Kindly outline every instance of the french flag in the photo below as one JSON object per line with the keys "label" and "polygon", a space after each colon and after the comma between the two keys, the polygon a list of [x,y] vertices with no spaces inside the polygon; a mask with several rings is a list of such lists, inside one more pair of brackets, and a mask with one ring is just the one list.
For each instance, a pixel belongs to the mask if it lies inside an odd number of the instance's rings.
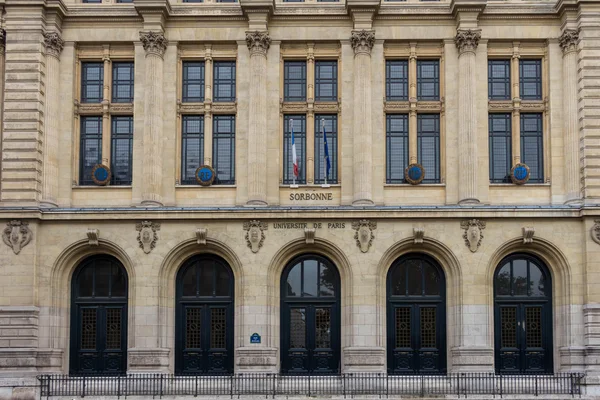
{"label": "french flag", "polygon": [[296,149],[294,136],[293,125],[293,119],[290,119],[291,140],[292,146],[292,154],[293,172],[295,177],[298,178],[299,174],[299,169],[297,159]]}

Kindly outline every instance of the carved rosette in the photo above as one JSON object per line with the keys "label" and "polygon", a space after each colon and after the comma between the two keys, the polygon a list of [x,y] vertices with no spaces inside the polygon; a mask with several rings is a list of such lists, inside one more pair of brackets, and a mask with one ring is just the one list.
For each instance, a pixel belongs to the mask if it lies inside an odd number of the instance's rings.
{"label": "carved rosette", "polygon": [[572,51],[575,51],[577,47],[577,42],[579,38],[580,29],[565,29],[559,38],[559,43],[564,55]]}
{"label": "carved rosette", "polygon": [[158,237],[157,231],[160,230],[160,223],[154,223],[150,221],[145,221],[136,224],[136,229],[138,232],[137,241],[138,239],[139,247],[148,255],[155,247]]}
{"label": "carved rosette", "polygon": [[372,221],[365,220],[361,220],[352,222],[352,228],[356,231],[354,237],[357,245],[361,251],[361,252],[366,253],[370,248],[375,237],[373,232],[377,227],[377,223]]}
{"label": "carved rosette", "polygon": [[162,32],[147,31],[145,32],[140,32],[140,40],[142,44],[147,56],[152,54],[161,57],[163,57],[167,47],[168,41]]}
{"label": "carved rosette", "polygon": [[246,43],[251,55],[257,54],[262,55],[266,57],[266,55],[271,43],[271,39],[267,31],[250,31],[246,33]]}
{"label": "carved rosette", "polygon": [[64,47],[64,42],[60,36],[57,32],[46,32],[43,34],[44,40],[43,38],[45,48],[46,50],[46,54],[54,57],[59,58],[61,52]]}
{"label": "carved rosette", "polygon": [[244,222],[243,227],[246,232],[245,238],[247,245],[253,253],[257,253],[263,245],[265,237],[264,231],[268,230],[268,223],[256,220],[252,220],[248,222]]}
{"label": "carved rosette", "polygon": [[7,223],[7,225],[3,231],[3,239],[4,243],[12,249],[15,254],[19,254],[22,248],[26,246],[32,239],[33,234],[29,227],[27,222],[16,220],[14,220]]}
{"label": "carved rosette", "polygon": [[595,243],[600,244],[600,220],[596,220],[593,222],[595,222],[591,230],[591,236]]}
{"label": "carved rosette", "polygon": [[375,40],[375,35],[374,31],[360,30],[362,31],[353,31],[350,39],[352,48],[354,49],[355,55],[361,54],[365,54],[370,56]]}
{"label": "carved rosette", "polygon": [[467,246],[472,253],[476,252],[479,247],[484,236],[482,232],[486,228],[486,223],[482,221],[475,219],[470,220],[461,222],[461,227],[464,231],[463,237]]}
{"label": "carved rosette", "polygon": [[460,54],[467,52],[471,52],[474,53],[478,45],[478,43],[481,37],[481,33],[476,30],[458,30],[455,39],[455,43],[458,49]]}

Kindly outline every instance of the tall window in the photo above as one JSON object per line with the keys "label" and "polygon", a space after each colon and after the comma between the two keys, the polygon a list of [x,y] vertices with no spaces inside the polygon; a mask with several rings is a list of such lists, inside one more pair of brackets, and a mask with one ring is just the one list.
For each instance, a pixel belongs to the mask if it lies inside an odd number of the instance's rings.
{"label": "tall window", "polygon": [[104,64],[100,62],[82,62],[81,95],[81,103],[100,103],[103,99]]}
{"label": "tall window", "polygon": [[316,60],[315,63],[315,101],[337,101],[337,61]]}
{"label": "tall window", "polygon": [[306,101],[306,61],[284,61],[284,101]]}
{"label": "tall window", "polygon": [[425,170],[425,177],[423,180],[424,183],[440,183],[440,119],[439,114],[419,114],[417,120],[417,143],[418,159]]}
{"label": "tall window", "polygon": [[131,185],[132,181],[132,167],[133,145],[133,116],[112,116],[111,148],[112,172],[111,185]]}
{"label": "tall window", "polygon": [[314,147],[315,155],[315,170],[314,183],[321,184],[325,183],[326,165],[324,146],[323,128],[322,119],[324,122],[324,127],[327,139],[329,160],[331,168],[326,182],[334,184],[338,181],[337,163],[333,163],[331,159],[332,155],[337,155],[337,147],[338,137],[337,130],[338,120],[337,115],[323,115],[315,114],[315,143]]}
{"label": "tall window", "polygon": [[542,75],[541,60],[537,59],[521,59],[519,62],[519,76],[520,96],[522,100],[542,100]]}
{"label": "tall window", "polygon": [[183,75],[182,84],[183,82],[182,99],[183,102],[204,102],[205,82],[205,66],[204,62],[190,61],[185,61],[183,64]]}
{"label": "tall window", "polygon": [[231,115],[213,115],[213,167],[216,173],[215,184],[224,184],[231,185],[235,184],[235,116]]}
{"label": "tall window", "polygon": [[112,98],[112,102],[125,103],[130,103],[133,101],[134,91],[134,67],[132,62],[117,62],[113,64],[113,75]]}
{"label": "tall window", "polygon": [[81,117],[80,140],[80,149],[81,153],[80,158],[80,185],[90,185],[94,184],[92,177],[92,170],[96,164],[102,163],[102,116],[85,116]]}
{"label": "tall window", "polygon": [[404,101],[408,100],[408,60],[386,60],[386,99],[389,101]]}
{"label": "tall window", "polygon": [[537,113],[533,114],[520,114],[521,136],[520,140],[521,144],[521,158],[522,162],[528,165],[530,170],[530,177],[529,181],[533,183],[543,183],[544,179],[543,172],[543,137],[542,114]]}
{"label": "tall window", "polygon": [[408,118],[408,114],[388,114],[386,117],[386,152],[387,156],[386,171],[386,182],[389,184],[397,184],[405,182],[404,175],[404,171],[409,162],[409,141]]}
{"label": "tall window", "polygon": [[182,173],[181,184],[196,184],[195,173],[197,168],[203,164],[204,156],[204,115],[184,115],[182,119]]}
{"label": "tall window", "polygon": [[511,85],[510,64],[510,60],[488,60],[488,98],[494,100],[510,100],[511,96]]}
{"label": "tall window", "polygon": [[234,102],[236,98],[236,65],[235,61],[214,61],[214,102]]}
{"label": "tall window", "polygon": [[294,174],[292,156],[292,143],[290,121],[293,120],[293,127],[296,152],[299,171],[299,175],[295,182],[298,184],[306,184],[306,165],[305,161],[306,135],[306,115],[284,115],[284,144],[283,155],[284,165],[283,184],[292,184],[294,179]]}
{"label": "tall window", "polygon": [[433,101],[439,100],[439,60],[417,60],[417,96],[418,100]]}
{"label": "tall window", "polygon": [[511,157],[511,114],[505,113],[503,114],[489,114],[489,144],[490,166],[490,182],[497,183],[510,183]]}

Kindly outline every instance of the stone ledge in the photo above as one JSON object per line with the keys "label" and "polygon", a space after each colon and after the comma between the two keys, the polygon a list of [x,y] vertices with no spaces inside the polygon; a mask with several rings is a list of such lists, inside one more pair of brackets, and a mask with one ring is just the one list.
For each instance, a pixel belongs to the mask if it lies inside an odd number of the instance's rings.
{"label": "stone ledge", "polygon": [[236,349],[236,372],[241,373],[250,373],[254,372],[267,373],[277,373],[277,349],[268,347],[240,347]]}
{"label": "stone ledge", "polygon": [[475,372],[494,372],[494,350],[492,347],[480,346],[474,346],[470,347],[467,346],[463,347],[456,347],[451,349],[452,358],[452,373]]}
{"label": "stone ledge", "polygon": [[0,375],[4,377],[14,376],[19,377],[44,373],[60,373],[62,368],[63,350],[53,349],[17,348],[0,348]]}
{"label": "stone ledge", "polygon": [[128,372],[134,373],[138,372],[143,373],[153,372],[158,373],[168,373],[170,349],[166,348],[132,348],[128,350]]}

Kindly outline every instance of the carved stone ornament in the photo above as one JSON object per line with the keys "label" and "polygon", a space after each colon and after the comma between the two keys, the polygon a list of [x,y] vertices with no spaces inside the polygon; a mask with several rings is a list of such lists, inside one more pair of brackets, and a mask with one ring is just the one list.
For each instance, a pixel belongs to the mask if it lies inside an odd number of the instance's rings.
{"label": "carved stone ornament", "polygon": [[264,242],[265,236],[264,231],[268,229],[268,223],[256,220],[252,220],[248,222],[244,222],[243,228],[246,232],[245,238],[248,246],[253,253],[257,253],[262,246]]}
{"label": "carved stone ornament", "polygon": [[15,254],[19,254],[22,248],[26,246],[32,239],[33,234],[29,227],[27,222],[16,220],[8,222],[6,227],[3,232],[3,239],[4,243],[12,249]]}
{"label": "carved stone ornament", "polygon": [[571,51],[575,51],[577,47],[577,42],[579,38],[580,29],[565,29],[559,38],[559,45],[565,54]]}
{"label": "carved stone ornament", "polygon": [[595,220],[594,223],[595,221],[594,225],[591,230],[591,236],[595,243],[600,244],[600,220]]}
{"label": "carved stone ornament", "polygon": [[529,244],[533,243],[533,238],[535,231],[536,230],[532,227],[522,227],[523,243],[525,244]]}
{"label": "carved stone ornament", "polygon": [[414,244],[421,244],[423,243],[424,233],[424,228],[420,227],[414,227],[413,230],[414,240]]}
{"label": "carved stone ornament", "polygon": [[165,53],[168,41],[162,32],[147,31],[145,32],[140,32],[140,40],[147,55],[154,54],[162,57]]}
{"label": "carved stone ornament", "polygon": [[475,52],[479,41],[481,37],[481,33],[476,30],[458,30],[455,39],[455,43],[460,53],[467,52]]}
{"label": "carved stone ornament", "polygon": [[137,238],[139,245],[143,250],[146,254],[150,253],[155,247],[158,237],[157,231],[160,230],[160,223],[154,223],[150,221],[145,221],[136,224],[136,230],[139,232]]}
{"label": "carved stone ornament", "polygon": [[363,53],[364,54],[370,55],[372,49],[374,45],[375,39],[375,35],[374,31],[360,30],[362,31],[353,31],[350,38],[352,47],[356,55]]}
{"label": "carved stone ornament", "polygon": [[197,245],[206,245],[207,233],[207,229],[205,228],[200,228],[196,230]]}
{"label": "carved stone ornament", "polygon": [[60,36],[57,32],[44,32],[43,36],[44,36],[43,42],[46,49],[46,53],[53,56],[58,58],[64,46],[64,42]]}
{"label": "carved stone ornament", "polygon": [[0,50],[3,51],[4,51],[6,42],[6,32],[4,29],[0,28]]}
{"label": "carved stone ornament", "polygon": [[99,244],[99,230],[97,229],[88,229],[87,232],[88,244],[91,246],[98,246]]}
{"label": "carved stone ornament", "polygon": [[271,39],[267,31],[250,31],[246,33],[246,42],[251,54],[257,54],[266,55],[271,43]]}
{"label": "carved stone ornament", "polygon": [[486,228],[486,223],[482,221],[475,219],[470,220],[461,222],[461,228],[465,230],[463,237],[467,246],[472,253],[476,252],[479,247],[484,236],[482,232]]}
{"label": "carved stone ornament", "polygon": [[361,252],[366,253],[372,245],[372,242],[375,237],[372,231],[377,228],[377,224],[378,223],[366,220],[361,220],[352,222],[352,228],[356,231],[354,237],[356,241],[357,246],[360,248]]}
{"label": "carved stone ornament", "polygon": [[315,242],[315,237],[316,229],[314,228],[305,228],[304,231],[305,236],[305,240],[306,244],[314,244]]}

